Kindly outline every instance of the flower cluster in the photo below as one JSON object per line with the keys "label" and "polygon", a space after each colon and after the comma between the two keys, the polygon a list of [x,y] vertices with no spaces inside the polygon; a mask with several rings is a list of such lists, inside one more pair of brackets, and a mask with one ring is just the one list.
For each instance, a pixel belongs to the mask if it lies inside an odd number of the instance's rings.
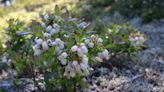
{"label": "flower cluster", "polygon": [[62,65],[66,65],[68,61],[67,61],[66,57],[67,59],[68,55],[66,52],[63,52],[59,57],[59,59]]}
{"label": "flower cluster", "polygon": [[63,53],[62,52],[65,47],[65,42],[63,42],[60,38],[56,38],[55,41],[51,42],[53,43],[51,44],[56,46],[55,52],[56,50],[56,53],[61,54],[59,53]]}
{"label": "flower cluster", "polygon": [[110,56],[109,51],[106,49],[102,50],[104,51],[98,53],[97,57],[95,57],[95,60],[101,62],[103,62],[103,60],[109,60]]}
{"label": "flower cluster", "polygon": [[[102,38],[101,38],[97,35],[91,35],[90,39],[85,39],[85,43],[91,48],[95,45],[96,45],[100,48],[103,48],[103,42]],[[94,59],[99,62],[103,62],[103,60],[109,60],[110,56],[110,54],[108,50],[107,49],[103,49],[103,51],[102,49],[100,53],[99,51],[97,55]]]}
{"label": "flower cluster", "polygon": [[82,75],[89,75],[89,71],[93,69],[88,65],[88,60],[89,60],[86,54],[88,53],[88,49],[84,43],[80,43],[80,44],[72,46],[71,48],[71,52],[75,54],[75,57],[72,59],[75,59],[71,62],[69,62],[65,69],[65,71],[64,75],[68,77],[68,78],[73,77],[71,78],[75,77],[76,73]]}
{"label": "flower cluster", "polygon": [[143,46],[143,44],[146,40],[143,34],[137,33],[133,33],[129,36],[129,40],[131,44],[131,45],[136,47]]}
{"label": "flower cluster", "polygon": [[[42,22],[41,25],[45,31],[44,33],[43,31],[43,38],[40,38],[36,37],[35,42],[36,43],[33,48],[34,50],[34,54],[35,56],[39,56],[42,52],[49,50],[49,48],[54,47],[55,47],[55,51],[54,52],[57,56],[57,58],[59,61],[61,65],[65,67],[65,71],[64,71],[63,75],[67,77],[68,79],[76,77],[76,75],[85,76],[90,74],[90,70],[92,70],[92,69],[89,65],[89,59],[88,54],[92,54],[93,53],[88,50],[96,48],[101,49],[98,51],[102,51],[103,45],[103,41],[98,35],[84,36],[83,37],[84,40],[80,41],[79,41],[75,39],[79,37],[78,36],[75,38],[73,37],[71,38],[77,41],[71,45],[71,47],[66,46],[71,43],[67,40],[70,38],[71,40],[70,34],[75,34],[74,32],[70,32],[70,33],[64,31],[59,25],[60,25],[58,21],[59,21],[60,17],[59,16],[57,20],[55,17],[54,22],[56,23],[51,24],[47,24],[48,20],[49,22],[50,16],[47,14],[45,14],[43,18],[45,22]],[[88,24],[85,22],[78,22],[75,26],[79,28],[84,29],[89,26],[89,22]],[[104,61],[102,60],[108,56],[109,54],[107,50],[105,50],[101,53],[102,55],[97,54],[95,55],[99,55],[99,60]],[[64,35],[63,36],[59,38],[60,33],[61,34],[64,33]],[[66,38],[68,39],[64,39],[65,38]],[[60,21],[61,23],[61,20]]]}
{"label": "flower cluster", "polygon": [[41,54],[42,50],[44,51],[48,50],[49,46],[48,47],[48,42],[43,40],[43,39],[40,38],[35,40],[36,43],[33,48],[34,50],[34,54],[35,56],[39,56]]}
{"label": "flower cluster", "polygon": [[[51,39],[51,36],[58,33],[59,31],[59,25],[55,23],[52,25],[50,25],[46,26],[46,23],[42,22],[41,21],[41,26],[47,31],[43,33],[44,36],[44,40],[40,38],[35,40],[36,44],[34,46],[34,55],[38,56],[39,55],[40,55],[42,51],[44,51],[48,50],[49,46],[56,46],[56,52],[60,54],[61,53],[63,48],[64,48],[64,42],[59,38],[57,38],[54,40]],[[44,15],[44,20],[47,21],[49,20],[49,15],[47,14]]]}
{"label": "flower cluster", "polygon": [[97,36],[99,35],[91,35],[91,37],[86,39],[85,38],[85,43],[90,47],[88,48],[93,48],[95,43],[96,44],[102,45],[103,40],[101,40],[103,39]]}
{"label": "flower cluster", "polygon": [[[40,52],[47,51],[48,50],[50,46],[56,46],[56,50],[55,48],[56,53],[60,54],[61,53],[63,48],[65,47],[64,43],[60,38],[56,38],[54,41],[49,38],[50,39],[44,40],[40,38],[35,40],[36,43],[33,47],[35,57],[36,56],[38,56],[42,53]],[[47,34],[43,36],[45,37],[50,37],[51,35],[47,33],[44,34]]]}

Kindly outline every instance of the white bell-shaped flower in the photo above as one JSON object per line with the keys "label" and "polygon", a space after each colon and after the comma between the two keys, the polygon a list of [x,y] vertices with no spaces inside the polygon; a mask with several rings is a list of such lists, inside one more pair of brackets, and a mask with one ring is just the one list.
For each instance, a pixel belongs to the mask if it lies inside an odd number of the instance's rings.
{"label": "white bell-shaped flower", "polygon": [[82,74],[81,67],[79,63],[75,68],[75,71],[80,74]]}
{"label": "white bell-shaped flower", "polygon": [[103,62],[102,58],[98,57],[95,57],[95,60],[99,62]]}
{"label": "white bell-shaped flower", "polygon": [[90,42],[89,44],[88,42],[88,46],[91,48],[95,47],[94,46],[94,43]]}
{"label": "white bell-shaped flower", "polygon": [[53,45],[53,46],[57,44],[56,41],[54,41],[50,44],[52,45]]}
{"label": "white bell-shaped flower", "polygon": [[53,34],[58,33],[58,30],[53,28],[52,29],[50,32],[50,34]]}
{"label": "white bell-shaped flower", "polygon": [[72,63],[73,68],[74,67],[77,67],[78,63],[78,61],[74,60]]}
{"label": "white bell-shaped flower", "polygon": [[83,52],[81,48],[78,48],[77,51],[78,56],[81,57],[82,57],[84,53]]}
{"label": "white bell-shaped flower", "polygon": [[35,49],[34,52],[34,56],[39,56],[40,55],[42,51],[39,49]]}
{"label": "white bell-shaped flower", "polygon": [[88,44],[90,43],[90,40],[89,39],[85,39],[85,43]]}
{"label": "white bell-shaped flower", "polygon": [[81,45],[81,50],[83,53],[87,53],[88,51],[87,47],[84,45],[82,47]]}
{"label": "white bell-shaped flower", "polygon": [[62,65],[66,65],[67,64],[67,60],[65,59],[61,59],[63,60],[60,60]]}
{"label": "white bell-shaped flower", "polygon": [[74,45],[71,49],[72,52],[76,52],[78,50],[78,46],[76,45]]}
{"label": "white bell-shaped flower", "polygon": [[69,66],[71,65],[67,65],[65,69],[64,76],[66,76],[68,79],[73,78],[75,77],[76,73],[72,67]]}
{"label": "white bell-shaped flower", "polygon": [[58,45],[61,41],[61,39],[60,38],[56,38],[55,40]]}
{"label": "white bell-shaped flower", "polygon": [[102,43],[104,41],[100,38],[99,37],[97,41],[100,43]]}
{"label": "white bell-shaped flower", "polygon": [[44,32],[44,37],[49,38],[52,36],[50,34],[46,32],[45,34]]}
{"label": "white bell-shaped flower", "polygon": [[107,49],[104,49],[104,51],[102,53],[104,57],[106,57],[110,54],[109,53]]}
{"label": "white bell-shaped flower", "polygon": [[85,70],[83,70],[83,74],[86,76],[90,74],[89,70],[87,69]]}
{"label": "white bell-shaped flower", "polygon": [[85,46],[85,43],[80,43],[80,46]]}
{"label": "white bell-shaped flower", "polygon": [[7,63],[7,61],[8,61],[6,56],[3,56],[1,59],[2,63]]}
{"label": "white bell-shaped flower", "polygon": [[66,38],[69,38],[69,35],[66,34],[62,35]]}
{"label": "white bell-shaped flower", "polygon": [[50,15],[46,14],[45,13],[44,18],[47,22],[49,20],[49,16]]}
{"label": "white bell-shaped flower", "polygon": [[45,28],[46,26],[47,25],[43,22],[42,21],[41,26]]}
{"label": "white bell-shaped flower", "polygon": [[86,70],[88,67],[88,65],[83,63],[80,63],[80,66],[82,70]]}
{"label": "white bell-shaped flower", "polygon": [[42,49],[45,51],[49,49],[49,47],[46,41],[43,41],[42,45]]}
{"label": "white bell-shaped flower", "polygon": [[50,24],[47,28],[46,26],[46,31],[49,32],[52,30],[52,26]]}
{"label": "white bell-shaped flower", "polygon": [[55,51],[57,54],[61,54],[62,52],[61,48],[57,46],[55,49]]}
{"label": "white bell-shaped flower", "polygon": [[47,43],[48,45],[52,45],[52,40],[51,39],[47,39]]}
{"label": "white bell-shaped flower", "polygon": [[54,23],[53,26],[56,30],[59,26],[58,24]]}
{"label": "white bell-shaped flower", "polygon": [[59,44],[60,49],[64,49],[65,47],[64,43],[60,43],[62,44]]}
{"label": "white bell-shaped flower", "polygon": [[35,39],[35,42],[38,44],[42,44],[43,41],[40,37],[39,39]]}
{"label": "white bell-shaped flower", "polygon": [[61,57],[65,59],[66,57],[67,59],[68,54],[65,52],[64,51],[61,55]]}
{"label": "white bell-shaped flower", "polygon": [[33,47],[34,50],[40,49],[40,45],[39,44],[35,44]]}
{"label": "white bell-shaped flower", "polygon": [[85,55],[83,55],[82,58],[82,63],[88,64],[88,57]]}

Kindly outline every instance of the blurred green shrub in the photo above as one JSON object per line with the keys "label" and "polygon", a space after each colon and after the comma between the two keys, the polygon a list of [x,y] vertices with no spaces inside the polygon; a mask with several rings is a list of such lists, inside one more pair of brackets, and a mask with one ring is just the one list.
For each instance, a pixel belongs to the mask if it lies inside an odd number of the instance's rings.
{"label": "blurred green shrub", "polygon": [[137,16],[141,16],[143,19],[143,21],[148,22],[154,19],[157,19],[164,18],[164,1],[162,0],[118,0],[113,4],[112,11],[116,11],[115,10],[120,12],[123,15],[130,17]]}
{"label": "blurred green shrub", "polygon": [[144,22],[148,22],[154,19],[157,19],[164,18],[164,1],[162,0],[93,0],[81,0],[78,3],[77,7],[82,9],[80,10],[84,16],[91,14],[89,15],[93,17],[96,15],[101,14],[111,14],[117,11],[122,15],[132,18],[135,16],[140,16],[142,17]]}
{"label": "blurred green shrub", "polygon": [[82,14],[79,16],[85,17],[87,19],[92,19],[97,18],[97,17],[100,13],[100,11],[102,15],[104,12],[105,14],[104,9],[110,5],[115,1],[113,0],[107,0],[109,1],[103,0],[78,0],[80,1],[76,3],[76,8],[75,6],[74,10],[76,14]]}

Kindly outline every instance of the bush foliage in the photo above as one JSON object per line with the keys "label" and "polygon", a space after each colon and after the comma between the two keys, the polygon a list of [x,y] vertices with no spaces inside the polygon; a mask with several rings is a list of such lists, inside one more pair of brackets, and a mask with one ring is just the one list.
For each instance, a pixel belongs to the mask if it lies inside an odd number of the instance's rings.
{"label": "bush foliage", "polygon": [[[16,69],[19,77],[27,76],[34,79],[37,85],[41,82],[45,85],[45,90],[50,92],[56,90],[54,91],[74,92],[78,89],[86,86],[84,77],[91,75],[94,70],[94,65],[100,63],[101,63],[105,60],[110,60],[111,54],[121,53],[122,54],[126,53],[130,54],[139,50],[145,45],[142,44],[146,41],[144,35],[139,32],[128,25],[113,25],[109,28],[106,28],[106,32],[98,34],[99,30],[92,31],[95,29],[90,22],[85,22],[84,20],[72,17],[70,13],[66,8],[67,7],[60,8],[56,6],[53,13],[47,13],[41,16],[39,20],[32,20],[29,26],[25,26],[24,22],[21,22],[17,19],[10,19],[8,22],[9,25],[5,33],[11,38],[7,42],[3,43],[3,46],[1,46],[1,53],[2,51],[1,59],[1,63],[5,63],[9,67]],[[38,76],[38,74],[43,75],[43,80],[35,80]]]}

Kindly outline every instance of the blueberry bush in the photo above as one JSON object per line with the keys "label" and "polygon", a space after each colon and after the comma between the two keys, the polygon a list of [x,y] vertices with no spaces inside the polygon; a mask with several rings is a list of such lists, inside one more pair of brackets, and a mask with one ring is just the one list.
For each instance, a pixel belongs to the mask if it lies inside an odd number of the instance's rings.
{"label": "blueberry bush", "polygon": [[[41,81],[45,86],[44,91],[49,92],[55,91],[60,92],[77,92],[78,89],[82,89],[83,87],[87,87],[85,79],[86,76],[90,76],[94,70],[94,65],[110,60],[113,53],[122,53],[120,54],[128,53],[128,54],[139,51],[144,47],[144,43],[146,40],[146,36],[128,25],[113,25],[109,28],[106,28],[107,32],[98,34],[99,30],[95,30],[95,29],[91,22],[87,22],[81,19],[71,16],[70,12],[64,7],[61,8],[57,6],[55,6],[54,12],[42,14],[40,15],[40,19],[34,20],[28,25],[23,22],[19,21],[19,19],[10,19],[8,22],[8,27],[6,28],[5,35],[9,36],[8,41],[2,42],[0,51],[1,57],[1,63],[6,64],[6,67],[12,68],[16,70],[17,74],[16,78],[24,77],[28,77],[33,79],[38,86]],[[37,79],[38,75],[42,75],[44,79],[40,80]]]}

